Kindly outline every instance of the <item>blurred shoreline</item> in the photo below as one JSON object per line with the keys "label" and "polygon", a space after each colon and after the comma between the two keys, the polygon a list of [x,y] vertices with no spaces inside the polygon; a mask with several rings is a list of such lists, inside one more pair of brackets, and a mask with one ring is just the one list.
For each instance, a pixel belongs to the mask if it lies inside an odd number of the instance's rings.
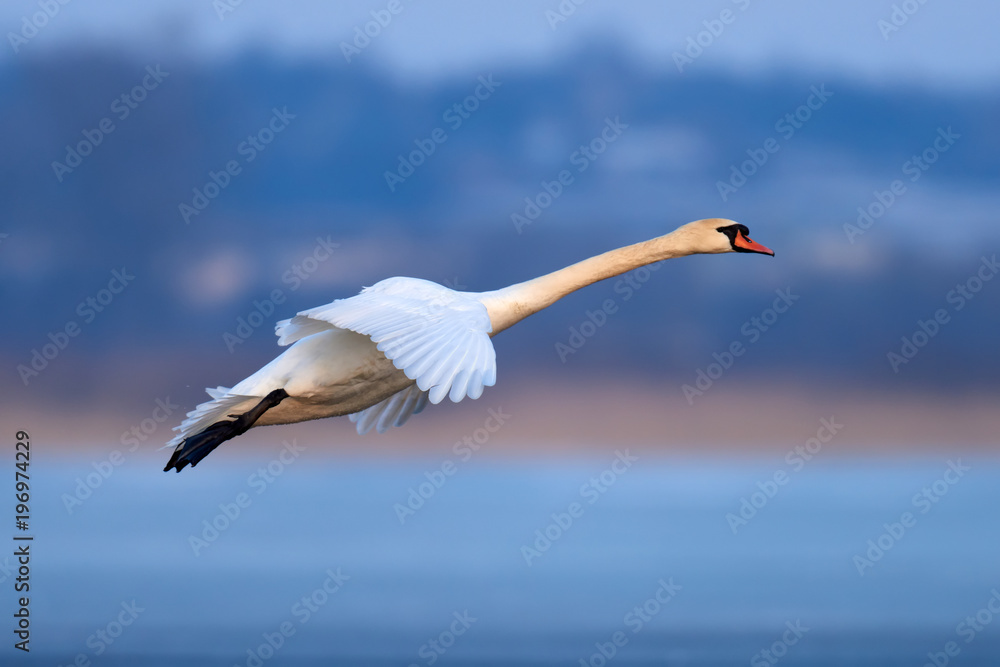
{"label": "blurred shoreline", "polygon": [[[488,389],[480,400],[431,405],[401,428],[359,437],[348,418],[334,418],[277,427],[256,428],[222,447],[229,452],[265,449],[292,438],[321,444],[330,455],[447,455],[457,447],[488,455],[526,457],[601,453],[622,444],[647,453],[695,453],[705,457],[769,453],[782,454],[812,438],[825,437],[822,419],[839,425],[823,451],[854,455],[907,451],[995,451],[1000,397],[984,393],[944,396],[921,393],[805,390],[792,384],[731,384],[711,389],[689,406],[675,382],[668,384],[639,379],[601,377],[598,388],[571,379],[510,382]],[[173,412],[158,423],[151,416],[163,417],[162,406],[115,408],[106,400],[97,405],[54,406],[50,412],[43,403],[10,404],[9,428],[28,429],[34,438],[56,449],[123,449],[139,441],[141,450],[155,450],[171,437],[170,431],[194,405],[170,397]]]}

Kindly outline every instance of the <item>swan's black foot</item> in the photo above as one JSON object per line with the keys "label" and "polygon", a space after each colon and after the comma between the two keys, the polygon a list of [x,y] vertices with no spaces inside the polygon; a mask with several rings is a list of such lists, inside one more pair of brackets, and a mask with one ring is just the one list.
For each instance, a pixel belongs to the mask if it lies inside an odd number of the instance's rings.
{"label": "swan's black foot", "polygon": [[163,471],[168,471],[174,467],[178,473],[188,464],[193,467],[212,451],[222,443],[249,430],[265,412],[279,404],[289,394],[283,389],[277,389],[265,396],[254,408],[240,415],[228,415],[236,419],[217,422],[209,426],[199,433],[185,438],[175,449]]}

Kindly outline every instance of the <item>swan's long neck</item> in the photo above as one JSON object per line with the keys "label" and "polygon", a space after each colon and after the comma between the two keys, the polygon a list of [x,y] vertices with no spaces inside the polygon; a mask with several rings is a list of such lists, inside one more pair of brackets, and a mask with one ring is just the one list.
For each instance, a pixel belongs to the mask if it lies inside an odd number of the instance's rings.
{"label": "swan's long neck", "polygon": [[658,261],[693,254],[698,251],[693,249],[691,240],[682,228],[664,236],[607,252],[537,278],[502,289],[481,294],[480,299],[487,308],[493,329],[494,335],[527,317],[547,307],[568,294],[588,285]]}

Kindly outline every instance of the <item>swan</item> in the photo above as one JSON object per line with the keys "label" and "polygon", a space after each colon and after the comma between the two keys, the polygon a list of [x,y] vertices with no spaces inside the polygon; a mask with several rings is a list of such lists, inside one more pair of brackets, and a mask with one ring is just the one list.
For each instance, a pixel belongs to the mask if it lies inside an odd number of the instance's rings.
{"label": "swan", "polygon": [[255,426],[284,424],[348,414],[360,435],[374,428],[380,433],[392,426],[400,426],[429,403],[438,404],[447,396],[456,403],[466,397],[476,399],[496,381],[496,359],[491,337],[582,287],[658,261],[695,254],[736,252],[774,255],[773,251],[749,238],[749,228],[732,220],[713,218],[691,222],[663,236],[610,251],[534,279],[497,290],[479,293],[456,291],[423,279],[391,277],[364,289],[358,295],[306,310],[276,324],[277,344],[290,347],[265,366],[231,388],[206,389],[211,399],[188,413],[183,423],[173,429],[177,434],[164,448],[175,447],[164,471],[196,465],[217,446]]}

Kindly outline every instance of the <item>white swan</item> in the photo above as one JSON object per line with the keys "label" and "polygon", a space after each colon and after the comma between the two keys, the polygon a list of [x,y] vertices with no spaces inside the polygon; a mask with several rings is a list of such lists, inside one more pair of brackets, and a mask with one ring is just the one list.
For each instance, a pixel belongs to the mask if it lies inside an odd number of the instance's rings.
{"label": "white swan", "polygon": [[662,237],[610,251],[535,279],[495,291],[481,293],[459,292],[422,279],[391,277],[363,290],[360,294],[305,311],[277,324],[278,344],[292,346],[254,374],[231,388],[206,389],[212,399],[191,411],[167,446],[176,447],[164,471],[196,464],[221,443],[257,425],[283,424],[347,414],[362,435],[374,427],[380,432],[403,423],[430,402],[436,404],[448,396],[455,403],[467,396],[475,400],[496,381],[495,353],[491,337],[581,287],[660,260],[701,253],[747,252],[774,255],[773,251],[749,239],[747,227],[726,219],[709,219],[692,222]]}

